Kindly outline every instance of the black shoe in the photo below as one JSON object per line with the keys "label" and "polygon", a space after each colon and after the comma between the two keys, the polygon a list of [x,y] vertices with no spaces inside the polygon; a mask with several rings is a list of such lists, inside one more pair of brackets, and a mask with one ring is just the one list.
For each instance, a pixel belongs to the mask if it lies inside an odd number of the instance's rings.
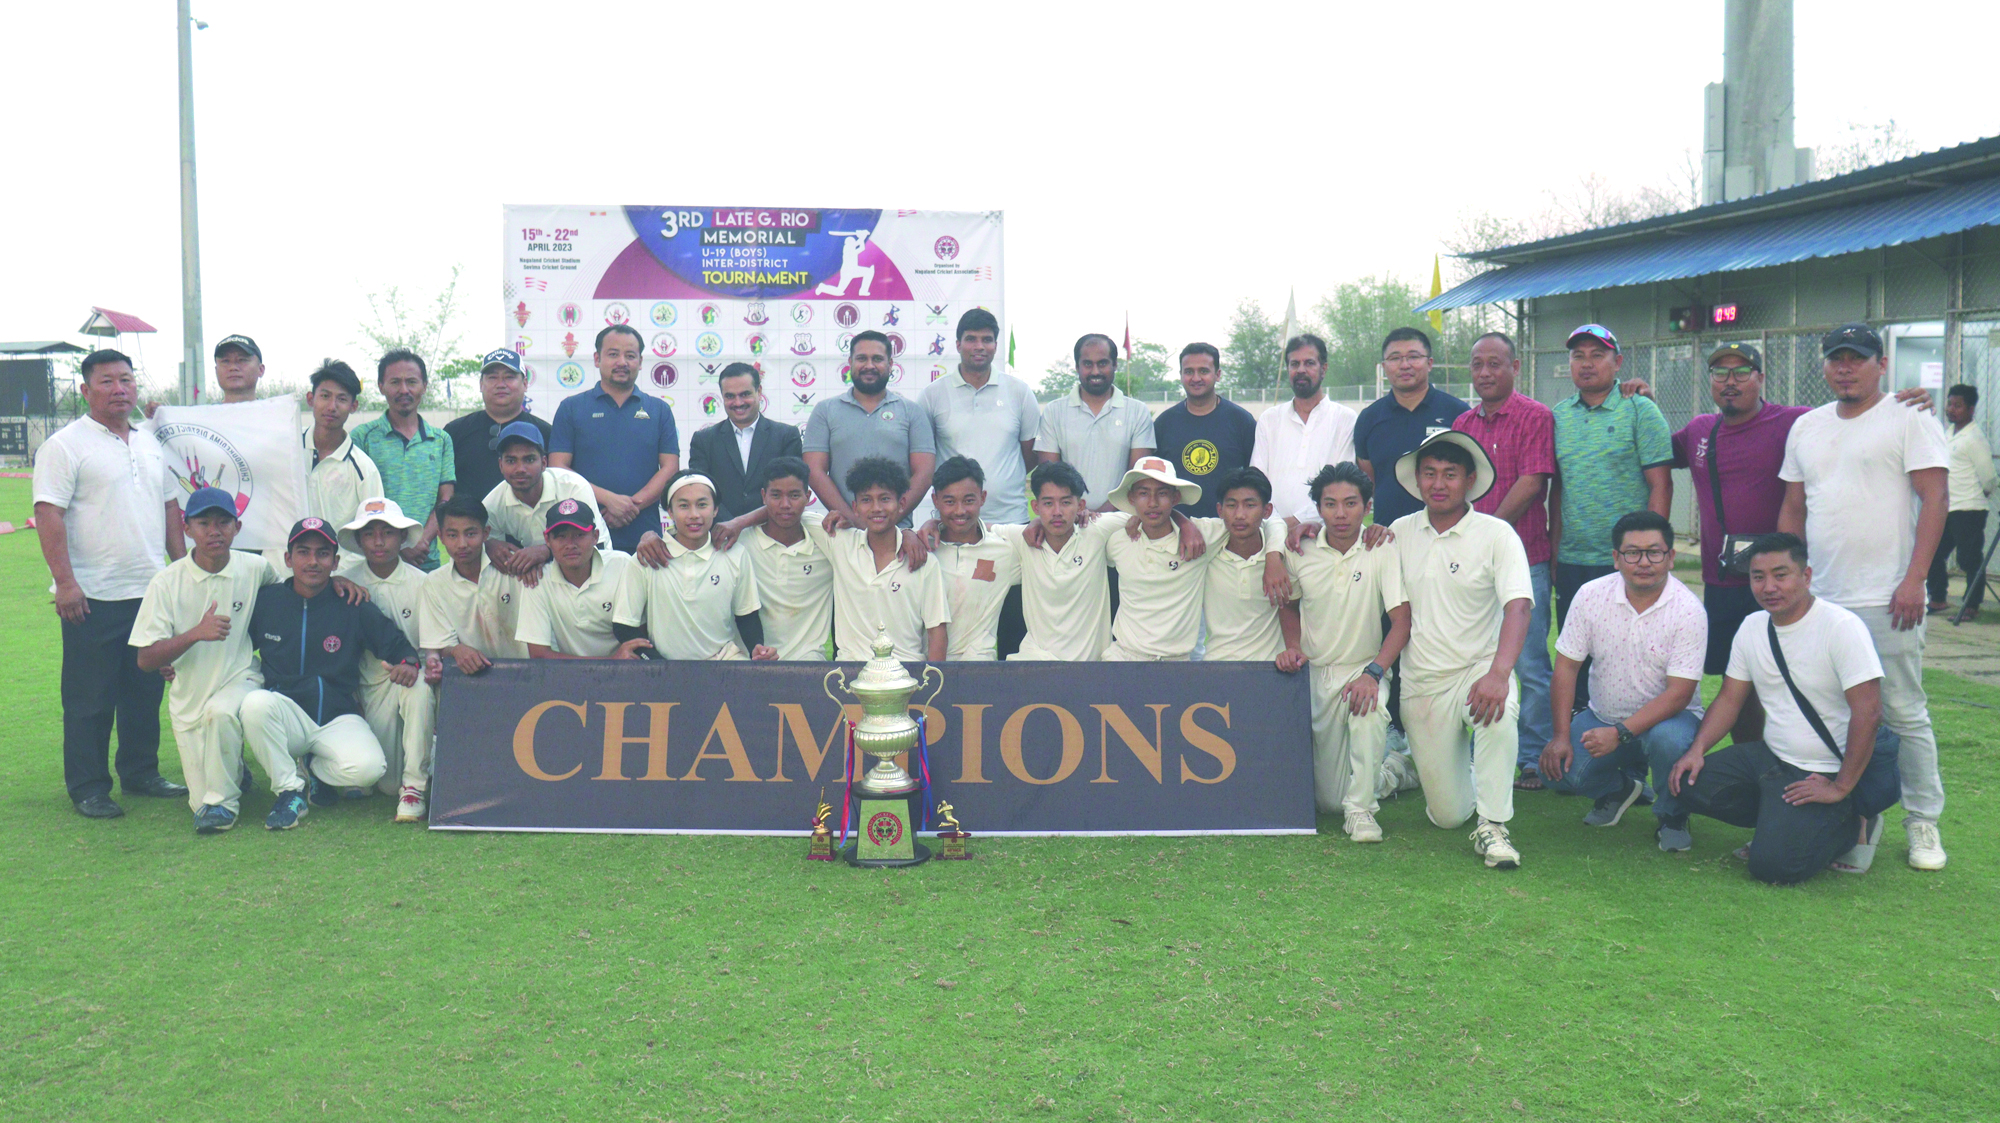
{"label": "black shoe", "polygon": [[162,776],[155,775],[137,783],[123,783],[122,789],[126,795],[139,795],[158,798],[178,797],[183,798],[188,795],[189,789],[183,785],[171,781]]}
{"label": "black shoe", "polygon": [[92,796],[74,803],[77,812],[87,818],[98,819],[114,819],[125,815],[123,808],[111,799],[108,794]]}
{"label": "black shoe", "polygon": [[248,792],[252,790],[254,785],[254,777],[247,761],[242,764],[239,779],[239,791]]}

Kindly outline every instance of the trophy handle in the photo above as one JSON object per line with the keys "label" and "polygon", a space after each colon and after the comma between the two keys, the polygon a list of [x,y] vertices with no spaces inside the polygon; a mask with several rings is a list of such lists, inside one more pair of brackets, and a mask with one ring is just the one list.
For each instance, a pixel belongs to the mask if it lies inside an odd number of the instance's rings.
{"label": "trophy handle", "polygon": [[833,679],[838,678],[842,689],[846,690],[848,685],[843,670],[836,666],[824,676],[822,681],[823,691],[844,713],[844,705],[839,696],[834,693],[831,684]]}
{"label": "trophy handle", "polygon": [[941,693],[944,683],[944,673],[941,669],[926,663],[920,679],[920,684],[929,682],[934,673],[937,679],[937,685],[921,704],[926,707]]}

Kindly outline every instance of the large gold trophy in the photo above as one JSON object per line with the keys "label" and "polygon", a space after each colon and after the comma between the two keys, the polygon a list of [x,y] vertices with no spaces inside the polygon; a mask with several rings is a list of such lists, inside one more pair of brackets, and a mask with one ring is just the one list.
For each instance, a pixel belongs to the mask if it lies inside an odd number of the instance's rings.
{"label": "large gold trophy", "polygon": [[841,851],[843,859],[856,866],[896,867],[919,864],[931,858],[930,849],[917,843],[914,836],[923,815],[923,783],[895,762],[896,757],[916,749],[920,729],[908,712],[911,696],[935,674],[938,683],[926,703],[942,689],[944,672],[927,664],[920,679],[913,679],[893,655],[893,645],[884,631],[878,631],[871,658],[851,683],[839,667],[827,672],[822,688],[837,705],[843,703],[832,687],[835,680],[862,705],[864,715],[852,732],[857,751],[875,759],[874,765],[852,782],[859,826],[855,841]]}

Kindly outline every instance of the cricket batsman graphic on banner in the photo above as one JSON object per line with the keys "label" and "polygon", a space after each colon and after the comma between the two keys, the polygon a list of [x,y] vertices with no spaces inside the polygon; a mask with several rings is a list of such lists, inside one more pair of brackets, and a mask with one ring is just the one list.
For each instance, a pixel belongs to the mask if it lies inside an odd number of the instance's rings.
{"label": "cricket batsman graphic on banner", "polygon": [[747,361],[760,369],[768,416],[801,425],[817,402],[845,391],[848,340],[870,327],[889,335],[894,351],[891,384],[910,396],[954,368],[953,326],[964,311],[983,306],[1002,321],[1002,214],[986,212],[700,206],[508,206],[503,237],[505,340],[525,358],[530,409],[549,418],[563,398],[598,383],[592,359],[596,334],[610,324],[630,325],[647,341],[640,387],[668,401],[683,436],[722,417],[716,376],[727,364]]}

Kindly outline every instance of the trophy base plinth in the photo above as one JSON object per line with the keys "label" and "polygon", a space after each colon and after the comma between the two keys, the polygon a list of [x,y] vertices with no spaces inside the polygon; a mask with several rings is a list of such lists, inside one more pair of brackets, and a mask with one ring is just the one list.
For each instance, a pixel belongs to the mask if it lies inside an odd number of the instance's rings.
{"label": "trophy base plinth", "polygon": [[972,856],[967,852],[966,844],[971,836],[969,832],[940,832],[936,836],[940,844],[939,852],[934,856],[939,860],[969,860]]}
{"label": "trophy base plinth", "polygon": [[823,861],[832,861],[835,857],[831,838],[814,836],[809,843],[808,860]]}
{"label": "trophy base plinth", "polygon": [[888,859],[877,859],[861,858],[857,856],[858,844],[851,844],[839,851],[839,856],[851,866],[866,868],[897,868],[913,866],[922,864],[935,856],[929,848],[921,844],[912,844],[913,856],[908,858]]}
{"label": "trophy base plinth", "polygon": [[932,856],[930,849],[915,843],[916,828],[922,822],[923,794],[921,788],[905,793],[884,796],[872,792],[863,797],[857,792],[856,810],[857,835],[853,843],[842,849],[841,856],[851,865],[869,867],[901,867],[921,864]]}

